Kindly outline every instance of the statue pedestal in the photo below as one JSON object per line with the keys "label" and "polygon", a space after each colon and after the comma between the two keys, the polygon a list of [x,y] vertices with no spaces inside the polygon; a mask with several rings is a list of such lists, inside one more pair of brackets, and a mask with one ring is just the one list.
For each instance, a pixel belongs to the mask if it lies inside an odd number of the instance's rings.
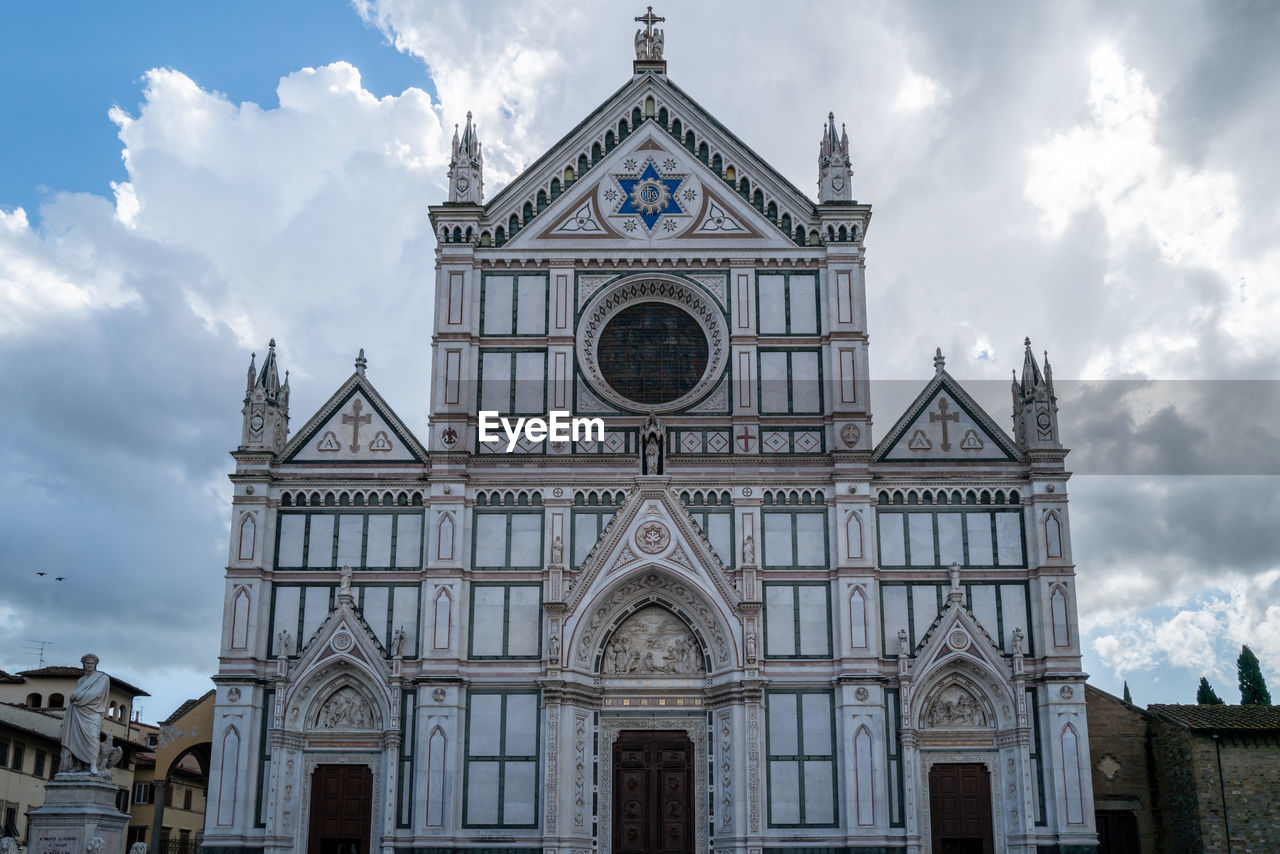
{"label": "statue pedestal", "polygon": [[28,854],[82,854],[94,837],[101,838],[105,844],[102,850],[103,854],[123,854],[129,815],[118,811],[116,807],[117,787],[108,779],[85,772],[66,772],[58,774],[46,784],[45,804],[29,812],[28,841]]}

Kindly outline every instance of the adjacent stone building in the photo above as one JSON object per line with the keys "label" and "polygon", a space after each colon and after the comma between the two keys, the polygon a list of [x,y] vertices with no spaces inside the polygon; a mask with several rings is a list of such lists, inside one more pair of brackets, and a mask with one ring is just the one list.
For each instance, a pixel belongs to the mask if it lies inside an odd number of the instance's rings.
{"label": "adjacent stone building", "polygon": [[1153,717],[1151,730],[1153,766],[1161,791],[1162,822],[1168,852],[1256,854],[1280,851],[1280,706],[1180,705],[1152,705],[1147,708]]}
{"label": "adjacent stone building", "polygon": [[[213,852],[671,851],[1079,852],[1096,841],[1064,457],[1051,369],[1027,348],[1003,427],[947,372],[941,352],[920,354],[931,375],[909,407],[872,426],[866,262],[871,206],[853,200],[849,136],[830,114],[818,140],[816,200],[794,186],[667,77],[660,17],[641,16],[632,77],[493,199],[485,198],[483,145],[469,118],[453,142],[448,199],[430,209],[437,245],[427,410],[421,439],[376,390],[364,355],[322,408],[290,431],[289,392],[274,346],[248,370],[234,490],[205,844]],[[537,428],[482,442],[480,413],[542,419],[553,411],[600,419],[600,430],[551,436]]]}

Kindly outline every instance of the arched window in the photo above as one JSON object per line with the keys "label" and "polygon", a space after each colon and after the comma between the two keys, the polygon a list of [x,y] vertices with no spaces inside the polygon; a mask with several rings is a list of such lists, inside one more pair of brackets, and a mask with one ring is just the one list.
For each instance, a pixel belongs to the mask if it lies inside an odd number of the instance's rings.
{"label": "arched window", "polygon": [[679,119],[674,119],[671,124],[670,133],[678,139],[682,137],[683,133],[683,125]]}
{"label": "arched window", "polygon": [[780,229],[789,236],[791,232],[791,218],[789,214],[784,213],[781,218],[779,225]]}
{"label": "arched window", "polygon": [[837,239],[840,242],[847,242],[848,238],[848,233],[846,227],[842,225],[839,229]]}
{"label": "arched window", "polygon": [[564,184],[566,188],[576,180],[576,174],[574,168],[571,166],[566,166],[563,173]]}
{"label": "arched window", "polygon": [[603,154],[599,142],[593,144],[591,150],[591,165],[594,165],[602,159]]}
{"label": "arched window", "polygon": [[736,180],[736,170],[734,166],[730,165],[724,169],[724,180],[732,186]]}
{"label": "arched window", "polygon": [[612,150],[616,144],[614,132],[610,131],[605,134],[605,143],[604,150],[606,153]]}
{"label": "arched window", "polygon": [[1047,513],[1045,519],[1046,553],[1048,558],[1059,558],[1063,557],[1061,526],[1057,513],[1052,511]]}
{"label": "arched window", "polygon": [[698,157],[704,164],[708,164],[710,155],[708,145],[704,142],[698,145]]}
{"label": "arched window", "polygon": [[717,175],[721,175],[723,171],[723,161],[721,155],[717,153],[711,159],[710,164],[711,168]]}
{"label": "arched window", "polygon": [[757,210],[763,213],[764,209],[764,194],[760,189],[756,189],[753,194],[752,201]]}
{"label": "arched window", "polygon": [[820,242],[820,237],[819,232],[815,229],[811,229],[809,232],[809,237],[806,245],[818,246]]}
{"label": "arched window", "polygon": [[506,241],[505,230],[500,226],[495,230],[494,243],[495,247],[500,247],[504,245]]}
{"label": "arched window", "polygon": [[546,192],[543,190],[539,190],[536,196],[537,213],[541,213],[547,206],[548,202]]}
{"label": "arched window", "polygon": [[775,202],[770,201],[766,207],[766,216],[772,221],[776,223],[778,219],[778,213],[777,206]]}
{"label": "arched window", "polygon": [[30,693],[26,699],[26,705],[31,708],[40,708],[42,704],[42,695],[38,693]]}
{"label": "arched window", "polygon": [[242,519],[239,534],[239,545],[238,554],[240,560],[252,560],[255,552],[256,530],[256,525],[253,514],[247,512]]}
{"label": "arched window", "polygon": [[668,125],[668,112],[665,107],[659,110],[657,116],[658,121],[665,129]]}
{"label": "arched window", "polygon": [[53,709],[62,709],[65,704],[65,699],[63,695],[59,693],[52,693],[48,699],[48,708]]}
{"label": "arched window", "polygon": [[795,231],[795,242],[800,246],[806,246],[806,238],[803,226],[798,224]]}
{"label": "arched window", "polygon": [[1070,629],[1068,615],[1068,604],[1065,590],[1060,584],[1054,587],[1050,598],[1051,606],[1053,641],[1055,647],[1070,647]]}
{"label": "arched window", "polygon": [[550,183],[550,197],[551,201],[557,199],[561,192],[561,181],[557,178],[553,178]]}
{"label": "arched window", "polygon": [[[644,103],[644,117],[653,117],[655,112],[656,104],[655,99],[651,96],[646,96]],[[640,113],[637,107],[632,113],[634,125],[638,126],[641,121]]]}
{"label": "arched window", "polygon": [[514,213],[509,217],[508,226],[508,231],[511,237],[514,238],[520,229],[520,221]]}
{"label": "arched window", "polygon": [[620,142],[628,136],[629,132],[629,126],[626,119],[624,119],[619,121],[618,136],[618,141]]}
{"label": "arched window", "polygon": [[580,176],[588,171],[590,167],[590,163],[587,158],[586,154],[579,155],[577,166],[577,175]]}
{"label": "arched window", "polygon": [[452,243],[462,243],[462,232],[460,227],[454,227],[452,234]]}
{"label": "arched window", "polygon": [[749,181],[744,175],[739,182],[738,189],[741,196],[745,199],[749,199],[750,193],[750,188]]}
{"label": "arched window", "polygon": [[696,139],[694,132],[690,130],[686,132],[684,139],[684,144],[687,150],[688,150],[692,153],[695,151]]}
{"label": "arched window", "polygon": [[532,202],[525,202],[522,208],[522,224],[527,224],[534,218],[534,210]]}

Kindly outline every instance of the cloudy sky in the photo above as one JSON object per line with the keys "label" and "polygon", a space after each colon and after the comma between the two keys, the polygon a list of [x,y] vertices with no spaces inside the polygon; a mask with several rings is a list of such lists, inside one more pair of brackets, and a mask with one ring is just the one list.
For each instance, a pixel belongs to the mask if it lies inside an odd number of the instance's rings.
{"label": "cloudy sky", "polygon": [[[206,689],[215,664],[229,521],[228,450],[238,442],[246,360],[274,335],[291,376],[296,427],[349,375],[356,348],[367,348],[370,378],[421,436],[425,422],[434,248],[425,209],[441,200],[452,126],[472,109],[481,128],[490,196],[629,78],[636,6],[581,2],[481,3],[380,0],[250,3],[211,4],[7,4],[0,16],[0,156],[0,388],[7,403],[0,431],[0,669],[34,667],[27,641],[53,641],[45,660],[69,664],[92,648],[107,669],[151,690],[143,715],[155,720]],[[874,204],[867,279],[879,429],[931,374],[934,346],[1003,423],[1009,370],[1021,365],[1023,336],[1050,352],[1063,400],[1086,668],[1101,687],[1118,693],[1126,678],[1138,703],[1191,701],[1200,674],[1234,701],[1236,652],[1250,642],[1274,688],[1280,688],[1280,561],[1274,547],[1280,514],[1280,343],[1280,157],[1279,6],[1262,2],[775,4],[737,1],[664,7],[669,76],[801,188],[815,189],[815,152],[828,110],[849,126],[857,198]]]}

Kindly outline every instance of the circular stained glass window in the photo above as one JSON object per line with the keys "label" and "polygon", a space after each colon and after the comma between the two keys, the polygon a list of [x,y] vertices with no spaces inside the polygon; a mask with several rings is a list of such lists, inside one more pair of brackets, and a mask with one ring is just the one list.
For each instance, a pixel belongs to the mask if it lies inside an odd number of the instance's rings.
{"label": "circular stained glass window", "polygon": [[625,308],[609,320],[599,339],[597,359],[601,373],[612,389],[629,400],[642,404],[664,404],[675,400],[693,390],[705,373],[708,363],[708,342],[705,334],[693,316],[676,306],[660,302],[643,302]]}

